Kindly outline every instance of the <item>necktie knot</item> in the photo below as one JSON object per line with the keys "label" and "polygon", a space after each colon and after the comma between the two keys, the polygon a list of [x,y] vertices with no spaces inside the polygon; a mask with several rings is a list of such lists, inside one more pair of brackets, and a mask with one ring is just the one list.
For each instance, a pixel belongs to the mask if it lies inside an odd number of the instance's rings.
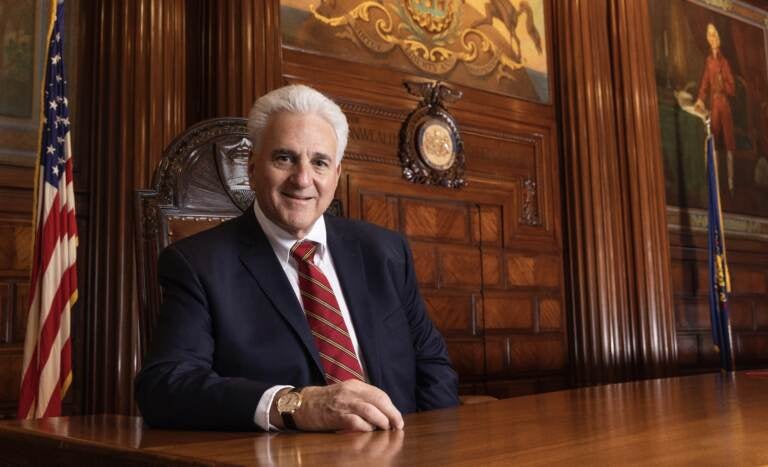
{"label": "necktie knot", "polygon": [[315,253],[317,249],[317,243],[306,240],[295,242],[295,244],[291,249],[291,256],[299,262],[312,262]]}

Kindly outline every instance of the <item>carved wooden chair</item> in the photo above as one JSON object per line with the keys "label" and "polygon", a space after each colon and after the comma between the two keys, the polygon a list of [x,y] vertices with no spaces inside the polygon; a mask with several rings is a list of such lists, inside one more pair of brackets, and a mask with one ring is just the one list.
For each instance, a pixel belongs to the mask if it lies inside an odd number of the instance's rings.
{"label": "carved wooden chair", "polygon": [[173,141],[166,150],[155,172],[151,190],[138,190],[136,198],[138,269],[140,312],[139,334],[141,355],[145,354],[159,310],[161,300],[156,267],[159,253],[170,243],[212,227],[226,220],[240,215],[253,202],[254,194],[249,186],[247,164],[251,149],[247,128],[247,120],[243,118],[220,118],[201,122],[191,127]]}

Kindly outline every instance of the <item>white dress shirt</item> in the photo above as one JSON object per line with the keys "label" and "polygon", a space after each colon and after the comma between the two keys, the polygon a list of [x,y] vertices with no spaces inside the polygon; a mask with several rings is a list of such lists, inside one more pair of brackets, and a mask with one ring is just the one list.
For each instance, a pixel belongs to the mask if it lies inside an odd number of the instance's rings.
{"label": "white dress shirt", "polygon": [[[289,281],[299,302],[302,303],[298,280],[298,263],[290,256],[290,250],[297,241],[306,240],[312,241],[318,244],[317,250],[314,256],[313,262],[326,276],[335,295],[355,351],[362,366],[363,362],[351,317],[339,281],[327,243],[326,227],[323,215],[316,221],[305,238],[297,239],[268,219],[255,201],[254,204],[254,213]],[[257,406],[253,421],[264,430],[276,429],[269,422],[269,413],[275,396],[281,389],[293,387],[285,385],[276,385],[264,392]]]}

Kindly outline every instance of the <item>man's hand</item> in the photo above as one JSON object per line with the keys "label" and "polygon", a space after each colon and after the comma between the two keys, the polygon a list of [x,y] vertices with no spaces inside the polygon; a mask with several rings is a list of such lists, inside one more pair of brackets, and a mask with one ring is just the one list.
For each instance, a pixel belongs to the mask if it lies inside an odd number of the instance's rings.
{"label": "man's hand", "polygon": [[402,416],[385,392],[375,387],[357,380],[349,380],[341,383],[324,386],[314,386],[306,387],[301,390],[302,400],[301,407],[292,415],[298,428],[305,431],[364,431],[402,429],[404,425]]}
{"label": "man's hand", "polygon": [[697,111],[701,113],[706,113],[706,108],[704,103],[701,99],[697,99],[694,106]]}

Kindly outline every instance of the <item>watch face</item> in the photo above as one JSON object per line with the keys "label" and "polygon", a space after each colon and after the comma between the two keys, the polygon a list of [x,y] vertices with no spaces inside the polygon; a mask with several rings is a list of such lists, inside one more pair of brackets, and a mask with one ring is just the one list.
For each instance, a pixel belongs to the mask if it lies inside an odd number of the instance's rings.
{"label": "watch face", "polygon": [[283,413],[285,412],[292,413],[301,406],[302,399],[300,393],[297,391],[290,391],[279,398],[277,402],[277,406],[278,412]]}
{"label": "watch face", "polygon": [[435,169],[440,170],[444,170],[448,169],[453,165],[456,154],[456,145],[452,131],[443,121],[433,118],[424,122],[418,129],[416,145],[420,155],[426,164]]}

